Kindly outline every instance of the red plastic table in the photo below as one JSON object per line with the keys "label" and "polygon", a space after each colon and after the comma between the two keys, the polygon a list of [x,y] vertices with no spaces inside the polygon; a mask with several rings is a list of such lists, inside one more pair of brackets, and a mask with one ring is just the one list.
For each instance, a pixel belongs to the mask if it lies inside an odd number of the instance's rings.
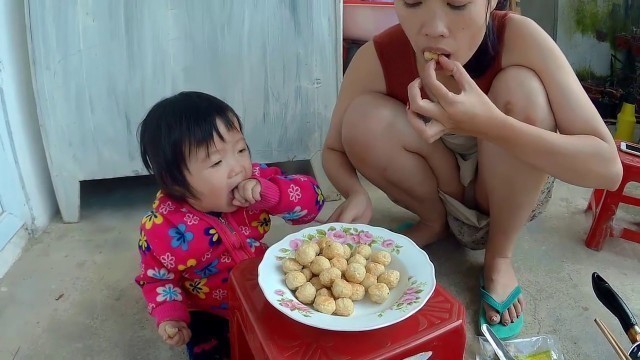
{"label": "red plastic table", "polygon": [[257,282],[257,271],[260,259],[252,259],[241,262],[230,274],[230,334],[232,350],[232,358],[240,360],[263,359],[281,360],[290,359],[329,359],[334,360],[359,359],[402,359],[423,352],[432,351],[431,360],[458,360],[463,358],[466,340],[465,327],[465,309],[456,299],[441,287],[437,286],[432,296],[420,310],[401,322],[381,329],[359,332],[341,332],[319,329],[299,323],[283,314],[272,306],[265,298]]}

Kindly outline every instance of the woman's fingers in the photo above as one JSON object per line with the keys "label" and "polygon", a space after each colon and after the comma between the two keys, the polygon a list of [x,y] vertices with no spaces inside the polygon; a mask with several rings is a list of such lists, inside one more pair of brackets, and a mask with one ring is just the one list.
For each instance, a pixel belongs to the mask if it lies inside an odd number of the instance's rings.
{"label": "woman's fingers", "polygon": [[442,108],[440,105],[427,99],[423,99],[421,93],[422,83],[420,78],[416,78],[408,87],[409,108],[413,111],[427,117],[432,118],[437,118],[441,117],[443,113]]}
{"label": "woman's fingers", "polygon": [[473,88],[477,86],[475,82],[460,63],[449,59],[445,56],[440,56],[439,62],[443,69],[452,75],[456,81],[462,91],[468,90]]}
{"label": "woman's fingers", "polygon": [[446,128],[443,124],[438,121],[433,119],[429,120],[425,120],[421,118],[414,112],[408,109],[407,110],[407,117],[411,125],[416,132],[428,142],[432,143],[440,138],[444,134],[446,133]]}
{"label": "woman's fingers", "polygon": [[[424,77],[425,75],[424,84],[425,90],[432,96],[436,98],[432,99],[435,102],[446,104],[450,101],[452,96],[455,96],[455,94],[451,92],[440,82],[437,79],[435,71],[437,61],[429,61],[425,66],[425,70]],[[447,58],[443,56],[440,56],[440,58]]]}

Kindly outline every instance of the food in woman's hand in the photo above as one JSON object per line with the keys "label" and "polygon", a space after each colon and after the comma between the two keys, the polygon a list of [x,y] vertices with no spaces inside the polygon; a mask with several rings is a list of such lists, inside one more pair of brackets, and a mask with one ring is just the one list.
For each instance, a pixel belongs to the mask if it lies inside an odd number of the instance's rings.
{"label": "food in woman's hand", "polygon": [[348,245],[335,242],[325,236],[316,243],[310,242],[304,244],[295,251],[295,258],[282,259],[282,269],[285,274],[285,282],[287,287],[294,292],[295,297],[303,304],[312,304],[314,309],[325,314],[331,314],[341,316],[351,316],[354,312],[354,302],[363,300],[367,294],[370,301],[380,304],[388,299],[391,290],[399,284],[400,274],[397,270],[388,270],[384,268],[391,263],[391,254],[385,251],[372,252],[371,246],[361,244],[352,249]]}
{"label": "food in woman's hand", "polygon": [[434,60],[438,58],[439,54],[434,52],[429,51],[425,51],[423,54],[425,60],[428,62],[432,60]]}

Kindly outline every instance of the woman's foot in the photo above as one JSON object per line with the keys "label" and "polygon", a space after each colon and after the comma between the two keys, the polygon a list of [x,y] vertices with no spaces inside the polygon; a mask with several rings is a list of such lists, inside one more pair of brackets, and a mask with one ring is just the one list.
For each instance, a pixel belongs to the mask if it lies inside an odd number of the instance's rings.
{"label": "woman's foot", "polygon": [[[486,258],[484,269],[484,287],[487,292],[499,302],[504,301],[518,284],[518,282],[512,265],[511,258],[496,258],[490,260]],[[521,315],[525,305],[524,299],[520,296],[509,309],[500,316],[496,310],[487,304],[484,304],[488,324],[496,324],[500,322],[506,326],[514,321]]]}
{"label": "woman's foot", "polygon": [[421,221],[411,226],[407,229],[401,232],[402,235],[406,236],[415,242],[421,248],[434,242],[444,236],[446,229],[446,223],[438,226]]}

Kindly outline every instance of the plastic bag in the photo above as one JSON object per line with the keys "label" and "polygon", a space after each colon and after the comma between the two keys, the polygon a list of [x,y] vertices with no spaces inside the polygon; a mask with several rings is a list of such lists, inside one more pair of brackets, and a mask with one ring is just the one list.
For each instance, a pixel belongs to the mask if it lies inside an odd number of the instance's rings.
{"label": "plastic bag", "polygon": [[[557,337],[549,335],[541,335],[535,337],[513,340],[504,342],[506,349],[518,360],[565,360],[559,349]],[[480,353],[476,355],[476,360],[498,360],[492,347],[485,337],[478,337],[480,345]]]}

